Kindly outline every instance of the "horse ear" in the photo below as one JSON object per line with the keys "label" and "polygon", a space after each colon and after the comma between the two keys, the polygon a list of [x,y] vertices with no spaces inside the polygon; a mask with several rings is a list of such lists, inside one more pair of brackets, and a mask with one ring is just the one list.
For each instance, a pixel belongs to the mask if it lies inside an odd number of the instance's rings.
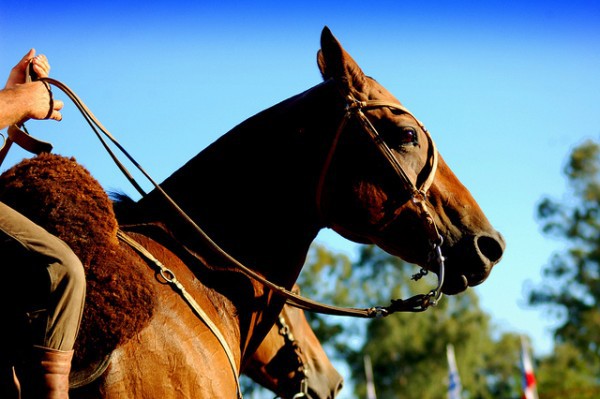
{"label": "horse ear", "polygon": [[318,52],[317,57],[317,62],[322,76],[324,80],[333,79],[337,81],[345,95],[349,94],[356,91],[361,92],[366,83],[366,78],[362,70],[349,54],[343,48],[339,42],[333,35],[328,27],[324,27],[321,36],[321,48]]}

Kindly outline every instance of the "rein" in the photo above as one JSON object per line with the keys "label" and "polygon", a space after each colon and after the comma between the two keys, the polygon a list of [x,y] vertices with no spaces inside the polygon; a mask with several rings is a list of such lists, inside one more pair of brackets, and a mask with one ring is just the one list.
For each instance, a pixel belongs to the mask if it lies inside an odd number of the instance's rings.
{"label": "rein", "polygon": [[[427,221],[430,226],[429,231],[437,234],[431,241],[432,245],[430,259],[439,266],[437,287],[426,294],[419,294],[407,299],[392,299],[390,306],[376,306],[364,309],[341,307],[325,304],[306,298],[268,280],[261,275],[241,263],[225,251],[207,235],[151,177],[131,155],[123,148],[113,136],[97,119],[78,96],[67,86],[60,81],[47,77],[38,79],[58,88],[72,100],[115,163],[125,176],[142,196],[147,195],[111,149],[100,133],[104,134],[151,183],[154,187],[177,212],[214,250],[248,277],[264,285],[286,300],[288,304],[309,311],[333,315],[369,318],[384,317],[396,312],[421,312],[436,304],[441,296],[441,289],[444,278],[444,258],[441,251],[442,240],[437,231],[434,221],[425,204],[426,191],[433,180],[437,163],[437,152],[427,132],[428,139],[431,143],[432,161],[430,173],[423,185],[417,189],[408,178],[387,146],[362,111],[363,108],[386,107],[397,109],[412,116],[410,112],[398,104],[376,101],[362,102],[352,101],[347,107],[346,113],[340,124],[321,178],[323,180],[336,147],[337,141],[348,119],[356,113],[383,153],[390,153],[386,156],[413,194],[413,201],[420,206]],[[425,270],[412,277],[417,279],[426,274]]]}

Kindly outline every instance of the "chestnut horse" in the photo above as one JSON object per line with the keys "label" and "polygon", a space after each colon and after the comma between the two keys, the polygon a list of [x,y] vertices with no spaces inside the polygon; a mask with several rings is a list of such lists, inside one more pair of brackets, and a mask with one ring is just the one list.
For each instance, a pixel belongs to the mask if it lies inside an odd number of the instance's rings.
{"label": "chestnut horse", "polygon": [[[327,28],[323,28],[318,62],[323,82],[245,120],[195,156],[152,191],[134,203],[122,202],[117,209],[119,225],[110,223],[103,228],[107,236],[100,240],[108,249],[90,258],[93,262],[117,255],[118,261],[105,259],[102,266],[118,265],[112,272],[88,271],[88,298],[85,306],[99,309],[86,311],[75,351],[83,358],[95,358],[94,381],[71,391],[71,398],[240,398],[238,377],[276,321],[286,301],[282,289],[290,289],[298,278],[310,245],[322,228],[330,228],[356,243],[375,244],[389,253],[440,275],[441,293],[457,294],[484,281],[501,258],[505,247],[503,237],[492,227],[480,207],[444,161],[423,125],[388,91],[363,71]],[[99,242],[88,238],[92,225],[102,221],[98,217],[80,225],[71,223],[71,228],[81,227],[80,245],[97,246]],[[22,201],[4,201],[17,208]],[[125,280],[128,274],[135,275],[133,282]],[[61,196],[68,182],[63,178]],[[53,214],[78,208],[71,206]],[[82,360],[75,369],[88,364]]]}
{"label": "chestnut horse", "polygon": [[[286,304],[276,323],[250,359],[243,373],[259,384],[275,393],[283,399],[302,398],[331,398],[342,388],[342,378],[332,365],[306,318],[303,310]],[[292,292],[299,292],[299,288],[295,286]]]}

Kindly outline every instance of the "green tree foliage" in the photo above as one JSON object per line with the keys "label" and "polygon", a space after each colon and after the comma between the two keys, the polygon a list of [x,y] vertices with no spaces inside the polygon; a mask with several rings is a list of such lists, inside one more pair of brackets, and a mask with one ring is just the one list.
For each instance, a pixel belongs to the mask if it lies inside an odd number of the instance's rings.
{"label": "green tree foliage", "polygon": [[[562,373],[564,386],[583,384],[587,386],[600,386],[600,212],[600,147],[595,141],[586,141],[572,151],[564,170],[568,183],[568,189],[565,197],[560,200],[545,198],[539,203],[537,217],[545,234],[563,240],[566,244],[566,250],[551,257],[549,264],[544,267],[542,284],[532,289],[529,296],[529,303],[535,306],[548,306],[557,311],[559,318],[559,325],[555,332],[557,352],[543,362],[540,372],[541,376],[540,389],[558,389],[550,376],[543,375],[547,372],[555,372],[562,366],[571,368]],[[566,372],[576,370],[572,375]]]}
{"label": "green tree foliage", "polygon": [[[352,374],[352,384],[343,389],[354,389],[354,397],[366,398],[366,390],[363,360],[365,354],[369,354],[372,362],[378,399],[395,398],[446,398],[448,369],[446,355],[446,346],[449,342],[454,345],[465,398],[516,398],[520,397],[519,338],[513,335],[503,335],[498,343],[492,339],[489,316],[481,310],[474,290],[456,296],[444,297],[437,306],[422,313],[397,313],[382,319],[372,320],[310,314],[319,331],[324,331],[325,335],[318,335],[338,358],[347,362]],[[358,260],[352,264],[345,256],[335,256],[322,247],[314,247],[299,280],[305,295],[330,303],[361,308],[377,305],[388,305],[391,298],[405,298],[431,290],[436,284],[435,276],[428,276],[416,282],[410,279],[419,269],[372,246],[361,247]]]}
{"label": "green tree foliage", "polygon": [[[352,263],[347,255],[332,252],[320,245],[314,244],[310,249],[306,263],[298,280],[301,290],[301,294],[307,297],[316,299],[324,303],[334,304],[340,306],[353,306],[353,292],[357,291],[356,280],[351,279],[352,273]],[[324,344],[334,347],[333,351],[337,354],[346,352],[346,345],[339,339],[342,334],[359,334],[355,325],[348,325],[343,318],[322,315],[308,312],[307,316],[316,334]]]}
{"label": "green tree foliage", "polygon": [[556,345],[555,349],[552,354],[545,358],[541,361],[537,371],[538,394],[540,398],[549,399],[575,398],[580,399],[595,399],[600,397],[600,386],[598,386],[596,376],[586,372],[585,371],[588,366],[587,362],[581,355],[581,351],[570,343]]}

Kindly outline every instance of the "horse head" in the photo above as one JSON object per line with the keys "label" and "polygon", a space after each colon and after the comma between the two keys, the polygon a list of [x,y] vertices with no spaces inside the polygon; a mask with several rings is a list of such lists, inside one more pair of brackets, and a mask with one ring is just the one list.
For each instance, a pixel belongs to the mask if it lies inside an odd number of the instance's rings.
{"label": "horse head", "polygon": [[318,64],[324,81],[333,81],[340,95],[345,115],[330,145],[317,190],[317,204],[325,224],[352,241],[375,244],[391,254],[435,272],[440,272],[438,263],[431,261],[435,247],[441,249],[445,262],[445,281],[442,287],[444,293],[455,294],[483,282],[501,258],[505,247],[504,239],[492,226],[470,193],[454,174],[438,152],[432,138],[421,122],[378,82],[365,74],[326,27],[321,35],[321,49],[318,53]]}

